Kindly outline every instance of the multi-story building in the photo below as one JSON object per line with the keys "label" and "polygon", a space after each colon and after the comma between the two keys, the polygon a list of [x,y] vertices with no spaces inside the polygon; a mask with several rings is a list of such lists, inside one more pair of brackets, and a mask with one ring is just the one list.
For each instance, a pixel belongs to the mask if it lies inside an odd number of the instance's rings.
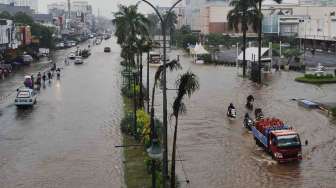
{"label": "multi-story building", "polygon": [[218,6],[224,7],[228,7],[231,0],[186,0],[185,5],[186,3],[186,21],[187,25],[189,25],[193,31],[197,31],[201,32],[202,28],[202,17],[204,16],[202,12],[205,8],[210,7],[220,7]]}
{"label": "multi-story building", "polygon": [[32,15],[34,11],[29,7],[27,6],[16,6],[13,4],[0,4],[0,12],[6,11],[7,12],[11,14],[12,15],[13,15],[19,12],[23,12],[29,15]]}
{"label": "multi-story building", "polygon": [[5,3],[9,4],[13,3],[16,6],[24,6],[29,7],[36,12],[38,12],[38,0],[7,0],[7,2]]}
{"label": "multi-story building", "polygon": [[11,20],[4,19],[0,19],[0,52],[2,52],[7,49],[14,49],[18,48],[19,45],[16,34],[17,32],[16,27],[13,21]]}

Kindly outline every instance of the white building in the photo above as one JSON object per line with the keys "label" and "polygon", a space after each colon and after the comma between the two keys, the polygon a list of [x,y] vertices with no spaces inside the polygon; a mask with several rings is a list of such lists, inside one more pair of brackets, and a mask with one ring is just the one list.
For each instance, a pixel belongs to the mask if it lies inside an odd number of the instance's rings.
{"label": "white building", "polygon": [[[34,10],[36,12],[38,12],[38,0],[7,0],[6,4],[7,2],[7,4],[12,3],[14,3],[15,6],[27,6]],[[4,1],[6,0],[1,0]]]}

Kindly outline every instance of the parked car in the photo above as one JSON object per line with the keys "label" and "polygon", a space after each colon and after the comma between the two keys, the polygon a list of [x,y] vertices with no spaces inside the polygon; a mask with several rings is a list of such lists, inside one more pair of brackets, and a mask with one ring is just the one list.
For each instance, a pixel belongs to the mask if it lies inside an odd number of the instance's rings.
{"label": "parked car", "polygon": [[18,88],[17,93],[14,103],[15,101],[15,105],[19,107],[29,106],[33,106],[36,102],[37,98],[36,92],[32,89],[26,88],[22,88],[24,89],[19,89]]}
{"label": "parked car", "polygon": [[111,52],[111,48],[109,47],[105,47],[104,50],[104,52],[108,52],[107,53]]}
{"label": "parked car", "polygon": [[65,44],[62,42],[58,43],[56,43],[55,46],[57,49],[61,49],[65,47]]}

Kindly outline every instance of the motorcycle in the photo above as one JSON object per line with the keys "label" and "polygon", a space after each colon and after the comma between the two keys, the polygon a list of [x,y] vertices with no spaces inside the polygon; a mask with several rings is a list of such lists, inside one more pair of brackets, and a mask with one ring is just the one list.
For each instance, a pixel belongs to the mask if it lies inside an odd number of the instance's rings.
{"label": "motorcycle", "polygon": [[247,130],[252,130],[252,126],[254,126],[254,124],[253,120],[249,117],[248,112],[245,116],[243,124],[245,128],[249,129]]}
{"label": "motorcycle", "polygon": [[61,74],[60,76],[60,71],[58,71],[56,72],[57,78],[59,81]]}
{"label": "motorcycle", "polygon": [[257,108],[256,110],[255,108],[255,118],[258,119],[262,119],[264,116],[261,108]]}
{"label": "motorcycle", "polygon": [[227,115],[230,120],[232,120],[236,119],[236,109],[232,108],[229,110],[228,109]]}
{"label": "motorcycle", "polygon": [[250,101],[249,100],[246,104],[246,108],[250,110],[253,110],[253,103]]}

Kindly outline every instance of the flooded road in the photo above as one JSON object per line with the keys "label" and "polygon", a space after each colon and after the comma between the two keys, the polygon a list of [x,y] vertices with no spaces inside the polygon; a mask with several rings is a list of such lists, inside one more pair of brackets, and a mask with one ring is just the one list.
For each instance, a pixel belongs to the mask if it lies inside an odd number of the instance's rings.
{"label": "flooded road", "polygon": [[[71,50],[56,51],[55,58],[58,64],[63,66],[61,80],[53,80],[51,84],[46,84],[46,88],[40,90],[37,100],[37,104],[31,109],[17,109],[13,104],[14,96],[9,94],[19,85],[25,72],[35,72],[39,69],[32,67],[24,70],[9,80],[0,84],[1,95],[10,95],[0,104],[0,188],[24,187],[35,188],[60,187],[64,188],[73,187],[103,188],[112,187],[122,187],[123,183],[122,162],[122,151],[113,147],[121,143],[119,124],[122,116],[122,102],[119,89],[120,71],[119,48],[112,39],[99,46],[94,46],[92,50],[92,56],[87,59],[83,65],[63,65],[64,58]],[[114,52],[108,54],[103,52],[104,46],[111,46]]]}
{"label": "flooded road", "polygon": [[[303,109],[290,99],[296,98],[305,98],[322,102],[335,102],[336,85],[325,85],[320,87],[299,83],[292,81],[300,73],[284,72],[273,74],[265,86],[260,87],[237,76],[237,69],[230,67],[193,65],[188,57],[181,55],[182,71],[190,70],[199,76],[201,88],[190,99],[186,99],[187,114],[181,116],[178,139],[178,176],[182,187],[200,188],[235,187],[320,187],[331,188],[336,186],[336,124],[319,111]],[[9,94],[16,89],[25,71],[37,72],[38,68],[29,68],[7,82],[0,82],[0,95],[10,95],[0,103],[0,188],[20,187],[37,188],[45,187],[78,188],[87,188],[123,187],[122,151],[113,147],[121,143],[119,124],[122,114],[122,100],[120,94],[121,85],[119,48],[114,41],[106,41],[100,46],[93,46],[92,55],[83,65],[76,66],[72,64],[63,68],[61,80],[54,81],[39,93],[37,105],[32,109],[18,110],[13,104],[14,97]],[[246,97],[250,94],[256,97],[255,106],[262,107],[266,116],[279,117],[299,132],[302,142],[307,139],[310,145],[303,147],[303,162],[281,165],[272,160],[264,151],[256,146],[251,134],[242,126],[243,116],[247,111],[244,106]],[[230,101],[234,103],[238,111],[238,119],[230,123],[225,114]],[[168,87],[173,90],[175,79],[180,72],[168,73]],[[161,118],[162,107],[161,103],[162,93],[158,89],[157,96],[157,116]],[[70,51],[59,51],[55,56],[57,62],[62,63],[64,56]],[[169,106],[168,113],[172,112],[171,107],[175,91],[168,90]],[[112,46],[112,53],[103,53],[104,46]],[[172,135],[173,119],[169,124],[169,134]],[[151,67],[151,74],[156,70]],[[186,185],[186,179],[191,182]]]}
{"label": "flooded road", "polygon": [[[183,162],[177,162],[179,170],[179,178],[182,187],[202,188],[207,187],[215,188],[220,187],[307,187],[315,188],[320,187],[331,188],[336,186],[336,124],[319,111],[305,109],[297,105],[293,98],[304,98],[322,102],[336,102],[336,85],[324,85],[320,87],[294,82],[294,78],[301,74],[292,72],[274,73],[264,87],[260,87],[237,76],[237,69],[232,67],[195,65],[190,63],[192,61],[187,57],[182,57],[181,62],[185,71],[190,69],[199,77],[201,89],[193,95],[190,100],[186,99],[187,114],[181,117],[178,135],[178,159]],[[248,112],[244,105],[248,94],[255,96],[255,107],[261,107],[266,116],[281,118],[289,125],[294,127],[300,135],[302,143],[308,139],[309,145],[303,147],[303,161],[295,164],[278,164],[260,148],[256,146],[252,135],[242,125],[244,113]],[[226,118],[226,111],[230,102],[234,103],[237,109],[239,117],[232,123]],[[168,88],[174,88],[174,78],[180,73],[168,73],[169,81]],[[170,136],[172,135],[173,119],[170,123]],[[171,98],[176,95],[174,91],[168,91]],[[172,107],[172,99],[167,103]],[[186,184],[186,179],[190,181],[190,185]],[[170,107],[169,113],[173,112]]]}

